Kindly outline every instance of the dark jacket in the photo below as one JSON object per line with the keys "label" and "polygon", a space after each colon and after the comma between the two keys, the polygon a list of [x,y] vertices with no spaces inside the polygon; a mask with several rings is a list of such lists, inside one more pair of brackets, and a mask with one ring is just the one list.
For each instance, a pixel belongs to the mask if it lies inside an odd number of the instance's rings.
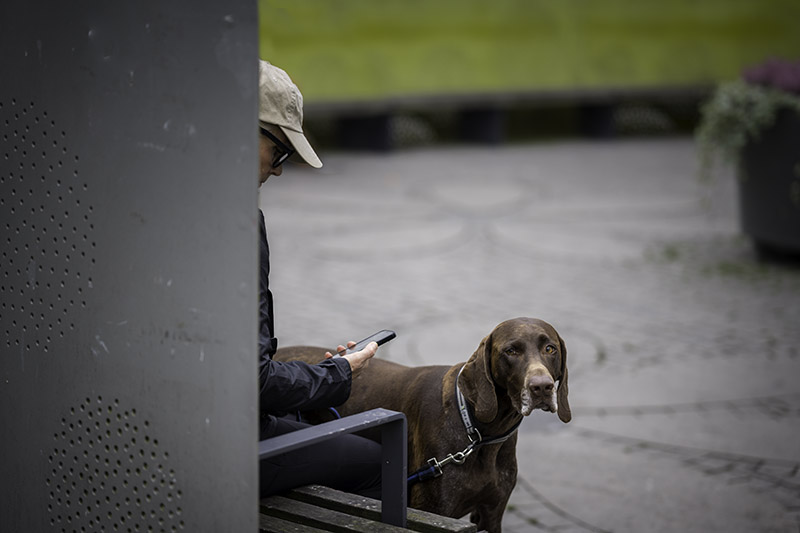
{"label": "dark jacket", "polygon": [[283,363],[271,360],[277,348],[277,340],[274,336],[274,321],[272,295],[269,289],[269,250],[263,213],[260,211],[260,269],[259,340],[259,379],[260,393],[259,400],[261,417],[269,419],[273,415],[279,415],[298,410],[325,408],[339,405],[346,401],[350,393],[352,375],[349,363],[343,358],[330,359],[317,365],[310,365],[297,361]]}

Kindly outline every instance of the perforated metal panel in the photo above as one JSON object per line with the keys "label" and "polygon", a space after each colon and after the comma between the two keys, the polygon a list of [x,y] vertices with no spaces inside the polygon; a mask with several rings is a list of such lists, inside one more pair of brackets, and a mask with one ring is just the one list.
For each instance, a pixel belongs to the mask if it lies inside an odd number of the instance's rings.
{"label": "perforated metal panel", "polygon": [[3,246],[0,256],[0,317],[2,321],[5,347],[48,352],[55,338],[63,338],[76,328],[71,311],[75,306],[86,308],[85,292],[91,289],[90,265],[95,263],[94,253],[96,246],[93,236],[93,208],[87,182],[79,172],[80,157],[69,149],[67,135],[48,114],[47,110],[39,110],[34,103],[11,97],[9,101],[0,101],[0,122],[3,131],[0,146],[5,171],[0,174],[0,210],[4,211]]}
{"label": "perforated metal panel", "polygon": [[108,400],[98,397],[86,399],[76,407],[69,407],[69,413],[60,419],[60,429],[54,433],[51,451],[48,458],[50,470],[46,480],[49,501],[47,505],[50,525],[61,531],[90,531],[102,529],[117,531],[179,531],[185,528],[184,513],[182,505],[183,493],[175,470],[171,465],[170,452],[160,444],[149,421],[138,416],[136,408],[123,409],[118,399]]}
{"label": "perforated metal panel", "polygon": [[257,527],[257,149],[257,39],[255,2],[161,2],[148,0],[126,3],[12,0],[0,6],[0,208],[0,526],[0,531],[255,531]]}

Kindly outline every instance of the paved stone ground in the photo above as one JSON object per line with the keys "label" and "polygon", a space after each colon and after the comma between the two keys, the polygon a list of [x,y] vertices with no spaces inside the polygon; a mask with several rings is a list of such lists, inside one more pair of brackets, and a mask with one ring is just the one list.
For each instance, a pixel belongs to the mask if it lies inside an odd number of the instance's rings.
{"label": "paved stone ground", "polygon": [[381,349],[378,356],[413,365],[464,362],[497,323],[515,316],[537,316],[553,324],[565,339],[569,352],[571,423],[562,425],[554,415],[536,412],[522,424],[518,445],[519,479],[504,520],[504,532],[799,531],[800,512],[800,268],[759,263],[737,226],[735,186],[729,175],[710,183],[697,180],[694,146],[690,138],[539,143],[496,148],[458,147],[400,151],[389,155],[326,153],[321,171],[292,167],[262,187],[261,198],[270,234],[278,334],[282,345],[317,344],[328,346],[384,328],[396,329],[399,337]]}

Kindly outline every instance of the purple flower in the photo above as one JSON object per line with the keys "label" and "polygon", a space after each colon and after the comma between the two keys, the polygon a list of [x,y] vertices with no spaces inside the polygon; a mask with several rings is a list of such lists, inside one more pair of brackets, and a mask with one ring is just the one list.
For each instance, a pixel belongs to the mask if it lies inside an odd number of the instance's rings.
{"label": "purple flower", "polygon": [[742,78],[747,82],[756,85],[778,89],[790,93],[800,94],[800,60],[793,61],[776,58],[771,58],[761,63],[744,69],[742,73]]}

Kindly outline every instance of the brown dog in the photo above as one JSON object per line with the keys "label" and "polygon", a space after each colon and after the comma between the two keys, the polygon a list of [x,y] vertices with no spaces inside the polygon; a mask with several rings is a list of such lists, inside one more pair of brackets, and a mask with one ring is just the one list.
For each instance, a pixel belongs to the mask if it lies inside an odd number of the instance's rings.
{"label": "brown dog", "polygon": [[[440,462],[453,454],[460,460],[459,452],[471,451],[460,465],[455,460],[441,467],[444,475],[412,485],[409,497],[410,507],[458,518],[470,513],[479,530],[486,530],[490,533],[500,532],[503,512],[516,482],[517,470],[515,429],[524,417],[537,409],[556,413],[563,422],[570,422],[565,344],[553,327],[543,321],[530,318],[516,318],[500,324],[486,337],[466,363],[453,366],[408,367],[376,358],[354,379],[350,399],[338,409],[342,416],[380,407],[403,412],[408,420],[409,473],[428,466],[429,458],[435,458]],[[277,360],[301,359],[318,362],[323,356],[325,349],[305,347],[289,347],[278,351]],[[456,391],[456,379],[471,416],[466,421],[462,418]],[[478,430],[470,437],[466,428],[470,423]],[[495,438],[508,437],[501,442],[491,443]]]}

